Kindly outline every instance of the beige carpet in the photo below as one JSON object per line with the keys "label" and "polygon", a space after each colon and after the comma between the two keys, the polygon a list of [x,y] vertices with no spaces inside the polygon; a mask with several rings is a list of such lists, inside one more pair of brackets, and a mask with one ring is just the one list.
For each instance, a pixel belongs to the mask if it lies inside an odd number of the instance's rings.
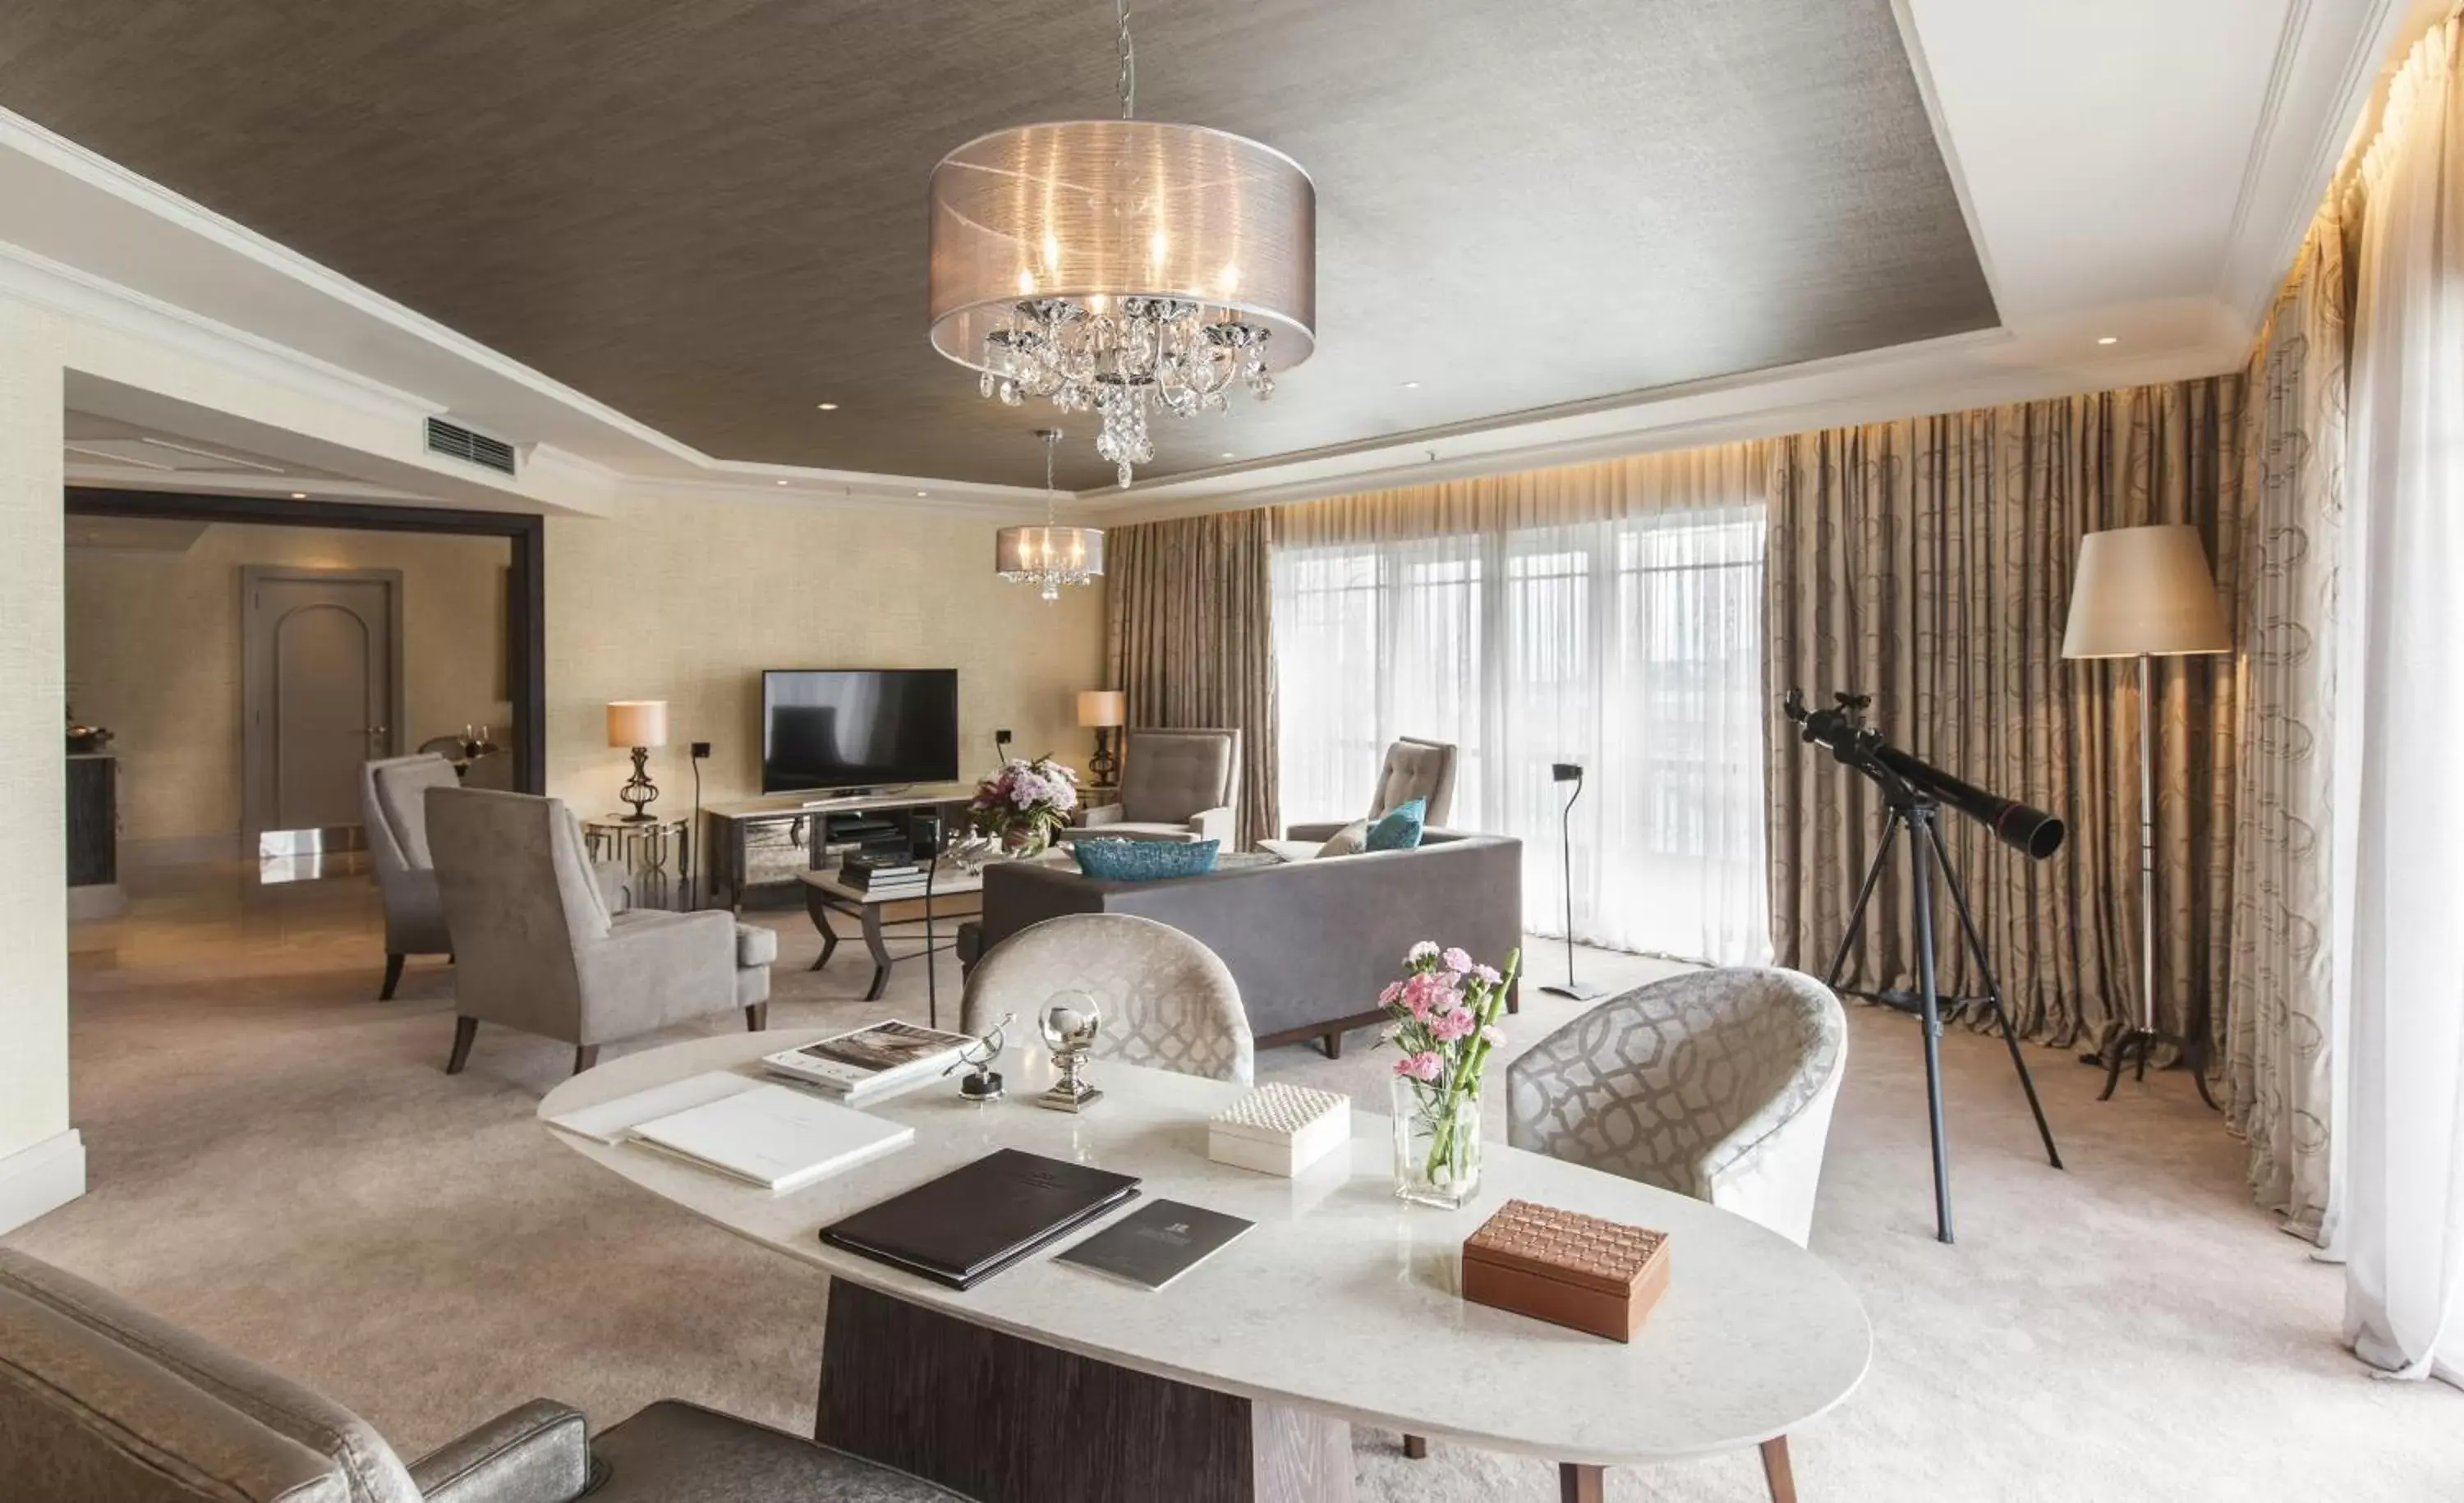
{"label": "beige carpet", "polygon": [[[410,1452],[534,1394],[566,1399],[604,1425],[658,1396],[680,1395],[794,1428],[810,1425],[824,1301],[820,1280],[633,1190],[551,1142],[531,1114],[570,1062],[563,1047],[483,1028],[468,1073],[447,1078],[451,972],[416,963],[397,1003],[379,1006],[371,895],[356,880],[264,890],[229,876],[142,900],[131,918],[79,930],[74,986],[75,1116],[91,1153],[92,1193],[6,1240],[104,1283],[356,1407]],[[1960,1244],[1931,1241],[1918,1040],[1906,1020],[1859,1009],[1813,1243],[1863,1294],[1877,1333],[1875,1367],[1859,1393],[1794,1439],[1807,1503],[1878,1499],[2464,1498],[2464,1393],[2366,1378],[2336,1342],[2342,1281],[2247,1203],[2235,1145],[2178,1075],[2095,1103],[2096,1076],[2058,1053],[2031,1050],[2070,1172],[2046,1168],[1999,1044],[1961,1035],[1947,1041]],[[1358,1434],[1362,1497],[1410,1503],[1554,1498],[1550,1468],[1445,1446],[1409,1464],[1391,1435]],[[770,915],[783,936],[777,1025],[862,1019],[860,946],[808,976],[817,944],[802,916]],[[1763,1491],[1751,1457],[1610,1475],[1611,1499],[1757,1499]],[[1340,1085],[1377,1107],[1385,1061],[1358,1035],[1340,1063],[1297,1047],[1262,1056],[1261,1075]],[[1625,984],[1665,971],[1658,962],[1585,952],[1591,979]],[[1537,997],[1512,1035],[1524,1043],[1573,1013],[1572,1005]],[[891,1005],[922,1015],[921,971],[908,967]]]}

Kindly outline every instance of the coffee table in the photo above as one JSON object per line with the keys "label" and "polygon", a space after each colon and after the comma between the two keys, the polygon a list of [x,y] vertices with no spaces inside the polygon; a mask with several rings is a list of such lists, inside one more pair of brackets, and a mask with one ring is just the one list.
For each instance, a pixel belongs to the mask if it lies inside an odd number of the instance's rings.
{"label": "coffee table", "polygon": [[[1562,1499],[1598,1503],[1603,1470],[1760,1447],[1774,1499],[1794,1498],[1785,1437],[1846,1398],[1867,1371],[1872,1335],[1857,1294],[1808,1250],[1733,1213],[1654,1187],[1492,1143],[1480,1194],[1459,1212],[1400,1205],[1391,1197],[1387,1119],[1355,1111],[1353,1150],[1292,1181],[1211,1162],[1205,1122],[1243,1091],[1235,1085],[1098,1060],[1089,1072],[1105,1097],[1080,1116],[1041,1111],[1029,1100],[1053,1075],[1044,1052],[1014,1050],[1002,1063],[1010,1098],[979,1107],[940,1082],[867,1109],[916,1129],[909,1148],[779,1197],[649,1151],[557,1133],[572,1149],[653,1194],[830,1277],[816,1436],[858,1454],[915,1471],[983,1502],[1343,1503],[1351,1497],[1353,1424],[1546,1458],[1558,1465]],[[1152,1293],[1057,1263],[1044,1250],[962,1293],[819,1241],[819,1227],[1002,1146],[1141,1176],[1143,1195],[1210,1206],[1255,1222],[1251,1231],[1163,1291]],[[1462,1300],[1460,1243],[1510,1197],[1665,1230],[1672,1237],[1670,1287],[1632,1344],[1617,1343]],[[803,1029],[702,1038],[617,1058],[555,1088],[538,1109],[548,1117],[706,1071],[757,1068],[758,1057],[822,1036]]]}
{"label": "coffee table", "polygon": [[[835,869],[798,873],[809,917],[822,937],[823,948],[810,969],[820,970],[831,960],[841,940],[828,917],[834,913],[856,918],[875,969],[864,999],[876,1002],[883,995],[896,959],[927,958],[949,946],[926,930],[921,947],[901,958],[891,953],[886,928],[972,917],[981,913],[982,871],[967,873],[945,861],[937,865],[928,893],[877,894],[845,882]],[[937,1015],[937,995],[935,987],[931,1010]]]}

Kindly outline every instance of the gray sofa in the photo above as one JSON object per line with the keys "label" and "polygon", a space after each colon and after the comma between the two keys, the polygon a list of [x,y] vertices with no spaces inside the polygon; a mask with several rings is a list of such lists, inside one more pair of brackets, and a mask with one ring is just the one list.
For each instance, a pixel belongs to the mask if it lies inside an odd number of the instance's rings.
{"label": "gray sofa", "polygon": [[1160,921],[1199,939],[1223,960],[1237,984],[1258,1048],[1317,1037],[1331,1056],[1339,1054],[1344,1031],[1382,1021],[1376,996],[1395,978],[1410,946],[1422,939],[1465,948],[1481,961],[1499,964],[1522,939],[1521,842],[1511,838],[1433,829],[1419,849],[1238,867],[1200,876],[1132,883],[1090,879],[1068,866],[1043,862],[998,863],[985,869],[979,954],[1030,925],[1067,913],[1125,913]]}
{"label": "gray sofa", "polygon": [[[34,1258],[0,1249],[0,1497],[61,1503],[570,1503],[587,1493],[596,1503],[961,1503],[955,1494],[908,1475],[781,1432],[675,1401],[658,1402],[594,1437],[580,1410],[544,1399],[519,1405],[407,1465],[372,1427],[351,1411]],[[473,1331],[474,1361],[489,1337]]]}

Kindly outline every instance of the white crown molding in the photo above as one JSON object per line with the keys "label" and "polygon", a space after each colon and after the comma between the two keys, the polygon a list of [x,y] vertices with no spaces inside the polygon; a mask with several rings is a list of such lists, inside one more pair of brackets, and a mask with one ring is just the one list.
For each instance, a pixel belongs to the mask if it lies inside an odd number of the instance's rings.
{"label": "white crown molding", "polygon": [[384,418],[414,422],[444,409],[413,394],[105,279],[12,244],[0,241],[0,298],[190,355],[243,373]]}
{"label": "white crown molding", "polygon": [[[1046,505],[1045,493],[1039,489],[846,472],[826,472],[761,465],[715,465],[707,475],[630,478],[622,482],[620,494],[630,500],[671,503],[715,500],[792,504],[858,511],[1018,520],[1042,518]],[[1076,516],[1085,506],[1068,493],[1059,493],[1056,509]]]}
{"label": "white crown molding", "polygon": [[2233,210],[2218,289],[2221,299],[2255,326],[2265,317],[2342,161],[2409,14],[2421,7],[2412,0],[2289,0]]}
{"label": "white crown molding", "polygon": [[358,480],[333,477],[294,477],[277,475],[247,475],[214,471],[161,471],[72,458],[63,465],[63,483],[82,488],[281,497],[302,495],[318,500],[468,508],[468,501],[448,499]]}

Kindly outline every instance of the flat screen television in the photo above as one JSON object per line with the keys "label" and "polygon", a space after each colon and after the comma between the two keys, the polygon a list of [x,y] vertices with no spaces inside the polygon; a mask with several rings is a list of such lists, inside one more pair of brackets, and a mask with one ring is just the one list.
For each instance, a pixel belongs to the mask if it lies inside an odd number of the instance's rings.
{"label": "flat screen television", "polygon": [[957,674],[955,669],[908,670],[771,670],[762,674],[762,791],[821,790],[953,782],[958,777]]}

